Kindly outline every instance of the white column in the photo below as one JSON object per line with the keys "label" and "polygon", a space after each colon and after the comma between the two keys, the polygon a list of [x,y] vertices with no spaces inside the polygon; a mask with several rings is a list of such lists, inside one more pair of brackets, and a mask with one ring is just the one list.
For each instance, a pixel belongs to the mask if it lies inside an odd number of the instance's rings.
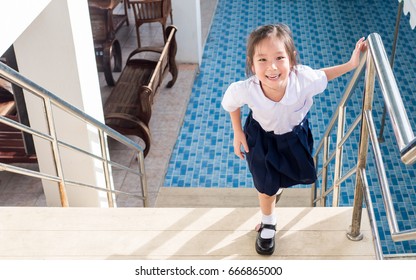
{"label": "white column", "polygon": [[178,29],[176,36],[178,51],[176,57],[176,61],[179,63],[196,63],[201,66],[202,57],[201,20],[200,0],[172,0],[173,18],[173,23]]}
{"label": "white column", "polygon": [[[99,82],[97,73],[87,1],[59,0],[53,0],[15,42],[14,45],[20,73],[91,116],[103,121],[103,113]],[[99,154],[100,150],[96,131],[90,128],[83,122],[71,117],[59,109],[54,108],[54,115],[57,125],[57,135],[64,141]],[[84,182],[104,188],[104,178],[101,163],[72,151],[61,149],[64,175],[67,179]],[[81,206],[108,207],[106,192],[67,185],[68,198],[70,206]],[[31,127],[47,131],[46,122],[40,100],[31,94],[25,93]],[[43,140],[34,138],[40,171],[55,174],[50,145]],[[44,181],[43,186],[48,206],[60,206],[59,194],[56,183]]]}

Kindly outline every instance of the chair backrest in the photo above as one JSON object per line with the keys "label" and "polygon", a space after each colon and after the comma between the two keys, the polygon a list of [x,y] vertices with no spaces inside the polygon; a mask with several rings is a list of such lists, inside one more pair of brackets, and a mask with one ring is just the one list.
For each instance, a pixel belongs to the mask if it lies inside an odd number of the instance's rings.
{"label": "chair backrest", "polygon": [[176,49],[176,43],[175,34],[177,30],[176,27],[171,26],[166,29],[168,38],[162,51],[160,57],[150,81],[148,85],[152,90],[155,95],[157,89],[161,84],[163,80],[164,74],[167,67],[169,67],[170,60],[174,54],[172,53],[172,49]]}
{"label": "chair backrest", "polygon": [[166,21],[166,19],[169,15],[171,11],[171,0],[140,0],[142,1],[129,0],[130,5],[133,7],[134,14],[135,16],[136,22],[145,22],[162,21]]}

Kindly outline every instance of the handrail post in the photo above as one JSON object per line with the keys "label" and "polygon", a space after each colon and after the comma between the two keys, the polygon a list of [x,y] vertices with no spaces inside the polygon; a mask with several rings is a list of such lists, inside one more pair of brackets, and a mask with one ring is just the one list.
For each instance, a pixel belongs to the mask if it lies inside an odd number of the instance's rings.
{"label": "handrail post", "polygon": [[107,147],[108,147],[107,143],[106,138],[103,131],[100,129],[98,129],[99,139],[100,140],[101,154],[103,158],[103,164],[105,183],[106,187],[108,191],[107,194],[108,206],[112,208],[116,206],[115,200],[115,196],[113,192],[110,191],[114,190],[114,189],[111,178],[110,177],[111,170],[110,170],[108,162],[109,158]]}
{"label": "handrail post", "polygon": [[332,207],[338,207],[339,205],[340,188],[338,182],[341,176],[342,166],[342,159],[343,147],[340,143],[344,135],[345,125],[345,116],[346,108],[344,103],[343,105],[339,107],[338,114],[338,119],[337,140],[336,144],[335,163],[334,178],[333,182],[334,186],[333,191],[333,198]]}
{"label": "handrail post", "polygon": [[327,190],[328,180],[328,164],[327,164],[329,156],[328,157],[329,151],[329,135],[327,135],[324,140],[323,155],[323,166],[324,164],[322,175],[322,183],[320,199],[320,205],[321,207],[325,207],[326,205],[326,198],[325,194]]}
{"label": "handrail post", "polygon": [[51,102],[50,98],[45,97],[44,100],[45,109],[46,117],[48,125],[49,132],[53,139],[52,144],[52,150],[57,174],[60,179],[59,186],[59,191],[61,203],[62,207],[68,207],[69,205],[68,199],[66,191],[65,182],[63,171],[62,163],[60,157],[59,148],[58,143],[53,114]]}
{"label": "handrail post", "polygon": [[144,207],[148,207],[149,205],[147,189],[147,182],[145,170],[144,159],[144,155],[143,151],[139,151],[141,152],[138,152],[137,157],[139,164],[140,179],[142,191],[142,194],[144,198]]}
{"label": "handrail post", "polygon": [[[393,69],[395,57],[397,43],[399,32],[400,22],[402,11],[403,11],[404,1],[400,1],[398,6],[397,13],[393,42],[392,51],[389,62],[392,69]],[[383,107],[383,112],[381,122],[380,130],[378,140],[379,138],[379,142],[384,142],[384,135],[383,137],[387,110],[385,103]]]}
{"label": "handrail post", "polygon": [[363,186],[365,179],[361,177],[366,173],[362,171],[366,168],[369,140],[369,132],[365,117],[365,111],[371,111],[372,107],[374,93],[375,73],[375,69],[374,62],[369,52],[367,52],[367,57],[365,79],[365,84],[361,120],[361,130],[360,134],[358,156],[356,178],[353,209],[351,229],[347,236],[350,239],[355,241],[362,240],[363,236],[360,232],[363,203]]}
{"label": "handrail post", "polygon": [[[311,191],[310,202],[310,206],[312,207],[316,206],[315,200],[317,196],[317,182],[318,180],[315,181],[315,182],[311,184]],[[319,164],[319,157],[317,154],[314,158],[314,162],[316,169]]]}

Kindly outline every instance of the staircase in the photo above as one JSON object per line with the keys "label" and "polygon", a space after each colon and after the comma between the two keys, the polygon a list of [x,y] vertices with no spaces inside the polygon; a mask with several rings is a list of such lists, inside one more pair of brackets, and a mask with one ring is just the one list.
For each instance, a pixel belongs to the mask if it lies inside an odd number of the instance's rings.
{"label": "staircase", "polygon": [[[253,247],[257,232],[253,231],[260,218],[259,208],[255,204],[257,199],[253,189],[241,189],[163,188],[155,208],[98,208],[4,207],[0,213],[0,243],[2,247],[0,259],[159,259],[219,260],[224,259],[266,259],[295,260],[320,259],[324,260],[375,259],[373,242],[368,219],[364,218],[362,224],[363,241],[350,241],[346,236],[351,221],[352,207],[328,208],[299,206],[304,201],[308,201],[309,190],[288,189],[284,192],[276,210],[278,218],[277,235],[277,248],[274,255],[266,257],[258,255]],[[288,207],[293,203],[295,207]]]}
{"label": "staircase", "polygon": [[[368,219],[365,214],[360,227],[365,239],[358,241],[351,241],[345,237],[351,223],[352,207],[339,207],[333,208],[309,207],[310,190],[292,189],[285,191],[276,209],[278,217],[277,251],[270,257],[259,256],[254,249],[255,234],[254,227],[260,220],[260,214],[254,189],[162,188],[158,195],[155,208],[89,208],[73,207],[69,208],[41,207],[2,207],[0,214],[0,259],[251,259],[375,259],[375,249]],[[411,164],[416,160],[415,143],[414,138],[407,131],[405,141],[398,141],[406,146],[402,154],[403,162]],[[358,170],[361,177],[365,178],[362,170]],[[164,173],[157,169],[153,173]],[[416,234],[412,229],[408,235]],[[164,149],[160,149],[161,153],[166,154]],[[390,69],[384,65],[381,69]],[[353,91],[354,85],[347,91]]]}

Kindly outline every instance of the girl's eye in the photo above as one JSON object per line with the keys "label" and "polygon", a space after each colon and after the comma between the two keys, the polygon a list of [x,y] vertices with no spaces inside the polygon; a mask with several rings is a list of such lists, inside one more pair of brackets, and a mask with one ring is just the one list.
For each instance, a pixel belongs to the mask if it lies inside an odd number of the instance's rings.
{"label": "girl's eye", "polygon": [[264,58],[259,58],[258,61],[261,62],[265,62],[267,60]]}
{"label": "girl's eye", "polygon": [[282,56],[280,56],[275,59],[280,60],[281,60],[285,58]]}

